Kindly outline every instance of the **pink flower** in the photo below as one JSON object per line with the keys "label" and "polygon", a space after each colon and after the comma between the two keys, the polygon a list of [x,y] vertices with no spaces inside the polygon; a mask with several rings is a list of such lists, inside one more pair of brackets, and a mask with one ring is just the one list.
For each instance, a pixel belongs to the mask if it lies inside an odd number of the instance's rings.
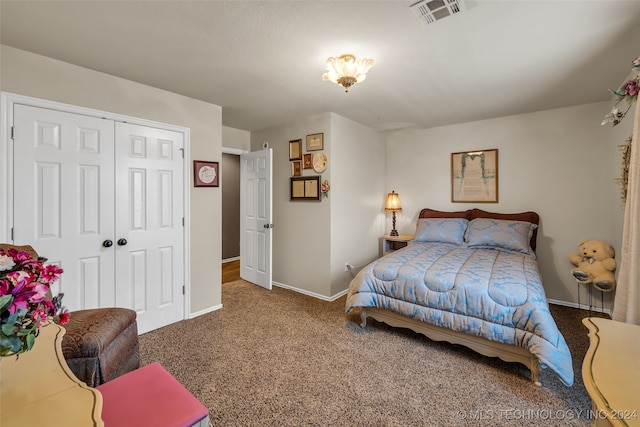
{"label": "pink flower", "polygon": [[43,273],[42,278],[44,282],[49,283],[56,280],[63,271],[64,270],[52,264],[50,265],[45,266]]}
{"label": "pink flower", "polygon": [[68,323],[70,319],[70,313],[68,312],[64,312],[59,315],[59,324],[63,325]]}
{"label": "pink flower", "polygon": [[639,89],[637,80],[628,80],[624,85],[624,92],[625,94],[630,96],[634,96],[638,95],[639,91]]}

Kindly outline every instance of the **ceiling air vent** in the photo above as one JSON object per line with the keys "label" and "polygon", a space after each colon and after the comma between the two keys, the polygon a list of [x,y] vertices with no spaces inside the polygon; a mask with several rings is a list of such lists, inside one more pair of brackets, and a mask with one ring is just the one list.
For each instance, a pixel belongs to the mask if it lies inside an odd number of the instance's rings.
{"label": "ceiling air vent", "polygon": [[428,25],[436,22],[436,21],[461,12],[466,9],[462,0],[423,0],[410,6],[411,9],[417,17],[424,25]]}

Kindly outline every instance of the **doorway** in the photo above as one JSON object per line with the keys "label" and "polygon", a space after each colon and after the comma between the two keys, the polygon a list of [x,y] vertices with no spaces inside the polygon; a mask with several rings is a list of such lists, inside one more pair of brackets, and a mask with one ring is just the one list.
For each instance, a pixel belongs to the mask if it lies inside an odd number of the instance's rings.
{"label": "doorway", "polygon": [[240,150],[223,149],[221,160],[222,200],[222,283],[232,282],[240,279],[240,154]]}

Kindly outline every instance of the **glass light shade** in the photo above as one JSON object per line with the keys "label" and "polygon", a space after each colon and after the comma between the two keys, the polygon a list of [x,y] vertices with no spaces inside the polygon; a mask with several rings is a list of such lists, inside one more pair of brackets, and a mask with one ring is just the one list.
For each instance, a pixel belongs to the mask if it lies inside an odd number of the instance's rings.
{"label": "glass light shade", "polygon": [[327,71],[322,76],[323,81],[330,81],[344,87],[346,92],[348,92],[349,87],[356,83],[364,81],[367,73],[375,63],[374,59],[363,58],[365,59],[356,60],[355,56],[351,54],[344,54],[339,57],[331,57],[326,60]]}
{"label": "glass light shade", "polygon": [[393,191],[390,193],[388,193],[385,206],[385,211],[388,212],[401,212],[402,210],[401,204],[400,202],[399,195]]}

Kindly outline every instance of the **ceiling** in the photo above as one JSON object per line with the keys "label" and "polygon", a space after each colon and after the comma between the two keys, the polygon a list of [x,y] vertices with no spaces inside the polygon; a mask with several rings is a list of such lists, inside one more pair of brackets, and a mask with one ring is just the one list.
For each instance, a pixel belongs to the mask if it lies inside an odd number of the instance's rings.
{"label": "ceiling", "polygon": [[[608,89],[615,89],[629,75],[632,60],[640,54],[640,1],[586,0],[551,1],[531,0],[466,0],[466,11],[424,26],[408,7],[415,1],[212,1],[24,1],[0,0],[1,43],[222,106],[223,125],[252,131],[331,111],[366,125],[383,130],[409,127],[425,128],[610,100]],[[355,85],[348,93],[333,83],[321,81],[327,57],[347,53],[376,60],[365,82]]]}

